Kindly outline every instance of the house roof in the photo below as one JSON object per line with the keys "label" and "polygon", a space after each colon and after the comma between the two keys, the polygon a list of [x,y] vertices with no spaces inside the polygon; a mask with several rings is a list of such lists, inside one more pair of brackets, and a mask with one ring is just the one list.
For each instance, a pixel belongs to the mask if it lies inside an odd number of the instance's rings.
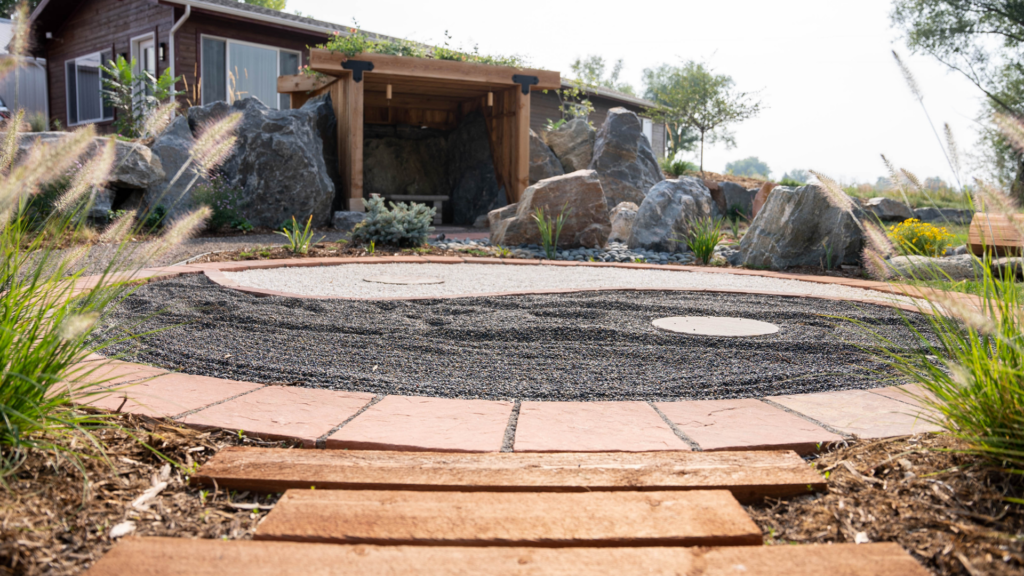
{"label": "house roof", "polygon": [[[595,86],[589,86],[584,89],[589,94],[606,98],[641,107],[656,107],[656,103],[639,97],[608,88]],[[571,80],[562,80],[561,84],[563,88],[570,88],[574,86]]]}

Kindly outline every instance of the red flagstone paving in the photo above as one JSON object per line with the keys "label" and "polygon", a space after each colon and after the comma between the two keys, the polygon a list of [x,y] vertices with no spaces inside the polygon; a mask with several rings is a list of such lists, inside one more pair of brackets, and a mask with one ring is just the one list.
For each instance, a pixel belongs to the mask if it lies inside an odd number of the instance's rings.
{"label": "red flagstone paving", "polygon": [[513,403],[500,401],[449,399],[425,397],[387,396],[325,440],[327,449],[401,450],[475,452],[496,452],[501,449]]}
{"label": "red flagstone paving", "polygon": [[243,430],[247,435],[271,439],[299,439],[307,449],[314,447],[317,439],[324,435],[354,415],[374,398],[375,394],[360,392],[347,392],[272,385],[189,415],[182,419],[183,423],[199,427],[213,427],[231,430]]}
{"label": "red flagstone paving", "polygon": [[675,450],[691,450],[690,446],[678,437],[650,405],[644,402],[530,402],[522,402],[517,424],[514,450],[518,452],[553,452],[568,451],[591,452],[629,452]]}
{"label": "red flagstone paving", "polygon": [[699,445],[702,450],[725,450],[776,449],[791,449],[802,455],[810,454],[830,443],[843,440],[843,438],[797,416],[755,399],[690,401],[684,402],[660,402],[655,405],[685,434]]}
{"label": "red flagstone paving", "polygon": [[101,364],[92,359],[88,359],[72,367],[68,375],[70,379],[88,382],[106,388],[117,386],[169,374],[167,370],[151,366],[131,363],[115,360],[109,360]]}
{"label": "red flagstone paving", "polygon": [[906,435],[925,432],[940,431],[939,427],[916,415],[920,410],[909,404],[867,390],[850,390],[833,392],[769,397],[770,400],[841,431],[865,439],[871,439]]}
{"label": "red flagstone paving", "polygon": [[110,410],[116,410],[123,405],[122,411],[153,417],[170,417],[217,403],[237,395],[264,387],[258,384],[183,374],[168,374],[144,382],[111,389],[109,394],[95,397],[87,403],[92,406]]}

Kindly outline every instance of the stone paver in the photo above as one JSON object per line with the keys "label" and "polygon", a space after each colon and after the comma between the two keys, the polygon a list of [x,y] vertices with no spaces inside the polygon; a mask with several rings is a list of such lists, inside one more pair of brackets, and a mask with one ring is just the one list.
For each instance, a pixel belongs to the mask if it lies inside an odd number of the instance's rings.
{"label": "stone paver", "polygon": [[810,394],[768,397],[768,399],[848,434],[867,439],[899,436],[940,430],[940,428],[919,417],[912,415],[919,411],[912,405],[865,390],[851,390]]}
{"label": "stone paver", "polygon": [[361,392],[347,392],[283,386],[267,386],[254,392],[208,408],[187,416],[181,420],[187,424],[200,427],[213,427],[231,430],[241,430],[251,436],[273,439],[300,439],[305,447],[314,447],[316,440],[352,416],[374,398],[374,394]]}
{"label": "stone paver", "polygon": [[915,384],[905,385],[882,388],[871,389],[870,392],[909,404],[916,407],[921,407],[925,406],[921,402],[921,398],[929,398],[934,400],[936,397],[930,392]]}
{"label": "stone paver", "polygon": [[183,374],[169,374],[136,384],[130,384],[110,389],[109,394],[97,396],[89,401],[89,405],[110,410],[117,410],[123,404],[122,411],[153,417],[170,417],[207,406],[255,389],[262,388],[260,384],[249,383]]}
{"label": "stone paver", "polygon": [[98,361],[90,356],[82,362],[72,367],[68,375],[70,379],[82,383],[93,384],[105,388],[117,386],[169,374],[167,370],[147,365],[130,363],[117,360],[108,360]]}
{"label": "stone paver", "polygon": [[513,404],[509,402],[482,400],[469,400],[422,397],[388,396],[351,421],[326,440],[326,448],[476,452],[500,451]]}
{"label": "stone paver", "polygon": [[643,402],[522,402],[518,419],[514,451],[537,452],[578,451],[585,452],[630,452],[672,450],[690,450],[689,446],[676,435],[651,406]]}
{"label": "stone paver", "polygon": [[830,442],[841,441],[843,438],[799,417],[755,399],[689,401],[681,402],[661,402],[655,404],[680,430],[705,450],[791,449],[802,455],[813,453]]}

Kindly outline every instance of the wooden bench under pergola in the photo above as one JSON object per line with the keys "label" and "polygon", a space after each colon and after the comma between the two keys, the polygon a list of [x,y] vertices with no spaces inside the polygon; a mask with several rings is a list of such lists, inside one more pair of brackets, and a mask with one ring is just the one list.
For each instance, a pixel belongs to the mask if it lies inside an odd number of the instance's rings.
{"label": "wooden bench under pergola", "polygon": [[498,181],[505,188],[509,203],[518,201],[529,182],[530,91],[560,89],[560,73],[551,71],[494,66],[475,63],[373,54],[362,54],[351,57],[321,49],[311,49],[309,68],[325,76],[295,75],[278,77],[278,92],[290,94],[293,108],[299,107],[312,98],[329,92],[337,119],[339,170],[348,210],[363,211],[363,124],[405,124],[449,130],[455,128],[465,114],[480,110],[485,117],[492,157]]}

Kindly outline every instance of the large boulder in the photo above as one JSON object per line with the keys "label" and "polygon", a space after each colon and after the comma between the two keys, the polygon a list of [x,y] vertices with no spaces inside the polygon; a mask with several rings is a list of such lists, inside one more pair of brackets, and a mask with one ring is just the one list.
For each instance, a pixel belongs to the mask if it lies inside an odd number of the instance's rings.
{"label": "large boulder", "polygon": [[569,173],[588,168],[593,158],[596,138],[596,132],[586,119],[577,118],[567,122],[557,130],[544,132],[543,136],[544,140],[561,163],[565,173]]}
{"label": "large boulder", "polygon": [[206,123],[230,113],[242,113],[242,119],[236,131],[237,140],[234,149],[220,169],[228,185],[242,190],[243,200],[240,212],[252,225],[275,227],[293,216],[302,221],[312,214],[314,225],[322,226],[329,223],[333,215],[332,205],[336,191],[324,163],[323,146],[317,127],[317,112],[311,108],[271,110],[256,98],[246,98],[229,105],[223,102],[189,108],[188,119],[194,134],[198,134]]}
{"label": "large boulder", "polygon": [[628,242],[639,208],[635,203],[627,202],[623,202],[613,208],[609,214],[609,218],[611,223],[611,232],[608,239],[609,241],[624,242]]}
{"label": "large boulder", "polygon": [[725,207],[724,214],[729,214],[734,209],[743,217],[749,219],[753,218],[753,205],[754,199],[759,190],[757,189],[747,189],[740,185],[732,182],[720,182],[719,186],[724,198]]}
{"label": "large boulder", "polygon": [[871,198],[864,202],[863,207],[866,212],[869,212],[882,221],[891,222],[901,222],[915,217],[913,210],[904,203],[885,197]]}
{"label": "large boulder", "polygon": [[651,187],[663,180],[662,173],[649,142],[642,132],[642,123],[636,114],[622,107],[609,109],[605,122],[597,133],[594,150],[594,156],[589,168],[598,172],[608,205],[615,206],[622,202],[633,202],[640,205]]}
{"label": "large boulder", "polygon": [[158,135],[151,146],[152,153],[161,161],[165,175],[160,181],[148,186],[143,198],[147,206],[163,205],[168,211],[168,218],[174,219],[191,210],[191,192],[195,187],[205,183],[205,178],[197,177],[195,167],[187,168],[179,177],[178,172],[191,160],[190,153],[194,144],[194,138],[186,118],[180,115],[170,123],[163,133]]}
{"label": "large boulder", "polygon": [[447,168],[453,223],[460,225],[472,225],[478,217],[507,204],[505,188],[499,184],[490,150],[485,119],[480,112],[473,112],[465,116],[457,128],[448,136],[447,145],[448,155]]}
{"label": "large boulder", "polygon": [[554,219],[564,212],[567,217],[559,237],[558,246],[562,248],[579,247],[602,247],[606,243],[610,230],[607,207],[600,180],[594,171],[584,170],[543,180],[527,189],[518,203],[512,216],[508,216],[509,210],[492,212],[491,243],[501,245],[540,244],[541,238],[534,214],[538,208],[543,209],[545,216]]}
{"label": "large boulder", "polygon": [[548,146],[530,129],[530,155],[529,184],[532,185],[544,179],[565,174],[561,163]]}
{"label": "large boulder", "polygon": [[808,185],[797,188],[779,186],[774,188],[742,239],[739,248],[744,256],[743,265],[779,270],[794,266],[819,266],[830,260],[833,266],[843,263],[857,263],[863,244],[862,232],[853,214],[833,204],[825,190],[815,185]]}
{"label": "large boulder", "polygon": [[930,257],[914,255],[892,257],[887,263],[891,273],[896,276],[910,278],[931,280],[935,279],[942,280],[950,279],[955,280],[963,280],[979,278],[983,273],[982,263],[972,255],[966,254],[947,257]]}
{"label": "large boulder", "polygon": [[[136,142],[115,140],[115,158],[112,170],[108,179],[108,187],[126,190],[145,190],[165,178],[165,172],[159,158],[146,146]],[[67,132],[41,132],[37,133],[22,133],[18,135],[19,155],[25,152],[36,143],[53,144],[71,135]],[[97,149],[108,144],[109,137],[96,137],[86,152],[79,160],[84,162],[88,160]]]}
{"label": "large boulder", "polygon": [[914,217],[922,222],[938,224],[958,224],[963,225],[970,224],[974,215],[974,211],[969,209],[938,208],[928,207],[926,208],[918,208],[914,210]]}
{"label": "large boulder", "polygon": [[693,221],[713,217],[714,204],[709,190],[700,179],[692,177],[682,177],[676,180],[667,180],[659,182],[650,189],[639,208],[628,243],[630,249],[639,248],[663,252],[687,251],[686,239]]}
{"label": "large boulder", "polygon": [[331,94],[327,93],[310,99],[301,107],[305,109],[311,109],[315,116],[316,128],[322,142],[324,162],[328,176],[334,184],[336,193],[332,208],[336,211],[344,211],[347,206],[347,202],[342,193],[344,189],[339,170],[337,119],[334,111]]}

